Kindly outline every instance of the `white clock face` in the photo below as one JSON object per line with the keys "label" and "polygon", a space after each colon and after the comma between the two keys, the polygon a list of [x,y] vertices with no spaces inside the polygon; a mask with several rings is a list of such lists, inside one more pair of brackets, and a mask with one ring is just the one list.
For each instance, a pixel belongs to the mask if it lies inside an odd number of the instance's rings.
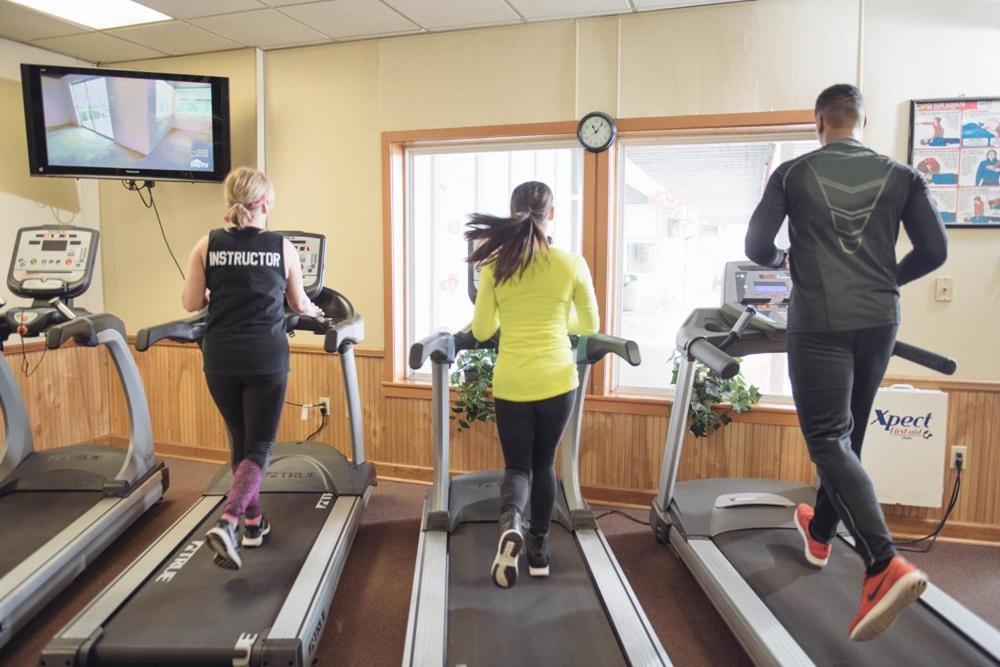
{"label": "white clock face", "polygon": [[592,148],[601,148],[608,144],[611,140],[613,131],[611,123],[605,118],[601,116],[592,116],[585,119],[579,131],[579,137],[585,146]]}

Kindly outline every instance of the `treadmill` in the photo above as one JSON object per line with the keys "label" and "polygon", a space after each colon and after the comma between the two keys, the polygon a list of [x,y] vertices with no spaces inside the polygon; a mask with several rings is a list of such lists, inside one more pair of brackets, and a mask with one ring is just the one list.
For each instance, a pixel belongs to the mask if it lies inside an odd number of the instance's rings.
{"label": "treadmill", "polygon": [[[168,485],[167,469],[154,456],[150,416],[140,375],[126,341],[124,325],[114,314],[94,314],[73,306],[73,299],[89,289],[98,254],[98,231],[64,224],[22,228],[18,231],[7,279],[8,289],[18,297],[33,299],[30,306],[12,306],[0,315],[0,403],[3,414],[4,447],[0,462],[0,524],[7,530],[0,553],[0,647],[33,615],[82,572],[91,561],[162,496]],[[108,444],[84,444],[35,451],[28,413],[15,374],[1,350],[15,332],[25,339],[44,335],[47,349],[55,349],[72,340],[80,347],[106,347],[123,387],[130,418],[130,436],[128,449]]]}
{"label": "treadmill", "polygon": [[574,338],[580,383],[560,454],[561,480],[550,533],[552,572],[548,578],[522,577],[514,588],[502,590],[491,582],[489,571],[497,543],[502,471],[484,471],[449,477],[449,367],[459,351],[482,347],[467,330],[458,334],[436,333],[413,345],[408,364],[418,370],[430,358],[433,370],[433,483],[425,502],[415,570],[403,663],[404,667],[512,665],[671,665],[669,660],[580,491],[579,457],[584,397],[591,364],[613,353],[635,366],[641,361],[636,343],[603,335]]}
{"label": "treadmill", "polygon": [[[288,332],[309,331],[324,337],[324,351],[340,355],[350,425],[352,461],[332,445],[302,441],[275,444],[273,459],[261,487],[261,503],[273,529],[262,548],[247,551],[241,570],[226,570],[216,566],[203,534],[219,520],[231,477],[230,466],[225,464],[198,501],[46,645],[39,664],[64,667],[183,665],[302,667],[312,663],[333,596],[375,481],[375,468],[365,457],[354,347],[363,337],[363,320],[345,296],[322,285],[325,237],[305,232],[283,232],[300,253],[306,292],[325,313],[324,321],[285,312]],[[139,331],[136,348],[143,351],[160,341],[199,342],[204,334],[205,312],[192,317]]]}
{"label": "treadmill", "polygon": [[[793,509],[799,502],[815,503],[815,488],[800,483],[761,479],[711,479],[676,482],[691,396],[695,359],[725,378],[739,371],[738,356],[763,353],[783,353],[786,349],[786,318],[791,285],[790,273],[743,262],[729,262],[725,269],[722,308],[697,308],[686,320],[676,337],[681,359],[675,399],[672,407],[658,492],[649,514],[656,539],[671,546],[688,567],[752,659],[759,666],[798,665],[1000,665],[1000,632],[931,583],[918,601],[905,610],[882,636],[868,642],[854,642],[848,639],[848,625],[857,611],[864,566],[850,547],[851,536],[843,532],[834,540],[831,561],[822,571],[805,564],[801,541],[793,523]],[[948,375],[955,371],[954,361],[898,341],[893,354]]]}

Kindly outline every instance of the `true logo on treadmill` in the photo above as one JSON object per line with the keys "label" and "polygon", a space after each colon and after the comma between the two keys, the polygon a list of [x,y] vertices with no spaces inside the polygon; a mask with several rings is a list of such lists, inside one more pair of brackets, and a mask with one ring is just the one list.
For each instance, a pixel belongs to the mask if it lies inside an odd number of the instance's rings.
{"label": "true logo on treadmill", "polygon": [[176,556],[162,573],[156,577],[155,582],[168,583],[175,578],[178,573],[204,544],[204,540],[196,540],[185,546],[183,550]]}
{"label": "true logo on treadmill", "polygon": [[334,497],[332,493],[323,493],[314,508],[323,510],[328,508],[331,501]]}

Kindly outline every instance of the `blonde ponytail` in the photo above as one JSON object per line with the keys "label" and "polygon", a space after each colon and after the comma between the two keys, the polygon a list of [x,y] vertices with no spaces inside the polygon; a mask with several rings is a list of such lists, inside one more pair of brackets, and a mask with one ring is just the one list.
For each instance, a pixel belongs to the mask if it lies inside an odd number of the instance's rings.
{"label": "blonde ponytail", "polygon": [[247,167],[238,167],[229,173],[224,182],[224,195],[228,208],[225,220],[237,228],[242,229],[252,224],[257,211],[265,204],[269,207],[274,203],[274,191],[273,186],[268,178],[263,172]]}

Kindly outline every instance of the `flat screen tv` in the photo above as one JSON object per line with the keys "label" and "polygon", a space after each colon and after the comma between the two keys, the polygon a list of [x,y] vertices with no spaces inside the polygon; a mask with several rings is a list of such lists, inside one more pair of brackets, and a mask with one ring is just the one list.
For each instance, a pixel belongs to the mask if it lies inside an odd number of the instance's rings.
{"label": "flat screen tv", "polygon": [[145,180],[222,181],[230,168],[228,78],[217,77],[21,64],[30,175]]}

